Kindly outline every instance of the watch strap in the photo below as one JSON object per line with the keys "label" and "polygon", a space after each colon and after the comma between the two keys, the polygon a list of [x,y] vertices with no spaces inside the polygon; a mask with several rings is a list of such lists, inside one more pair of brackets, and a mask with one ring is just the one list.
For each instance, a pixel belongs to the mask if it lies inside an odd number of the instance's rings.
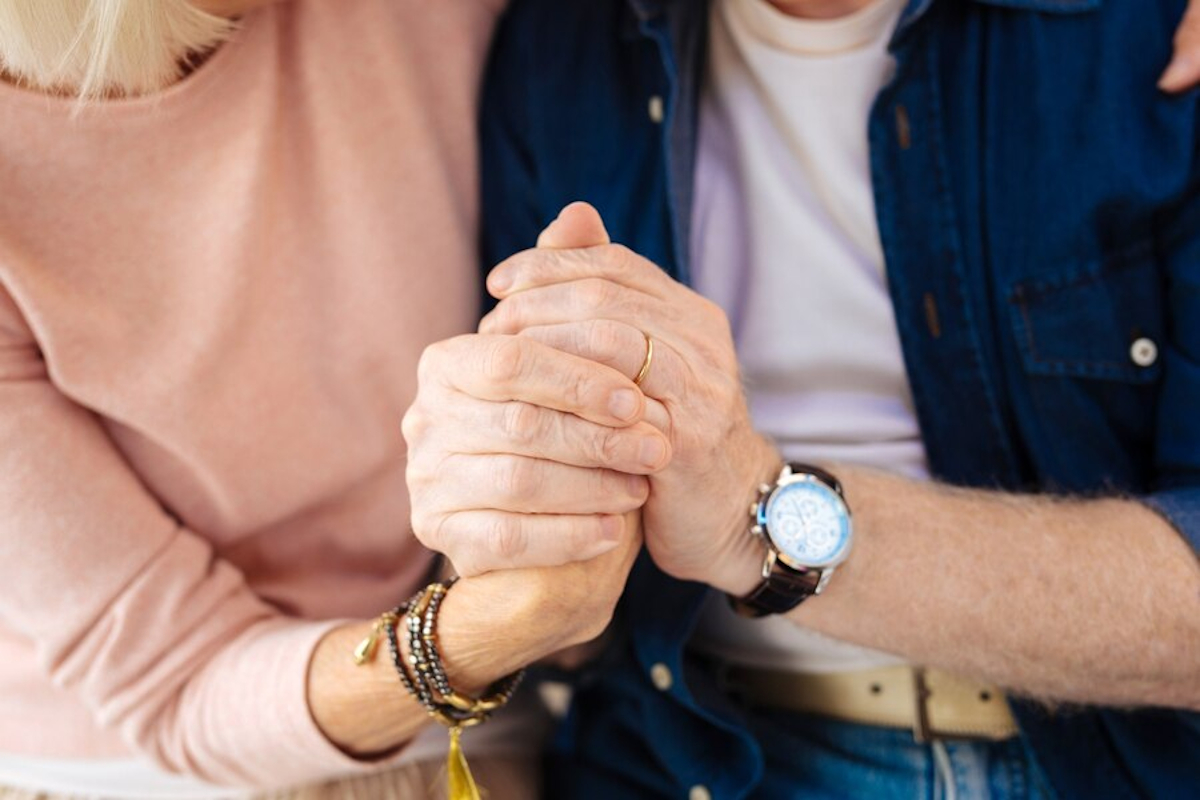
{"label": "watch strap", "polygon": [[834,490],[840,496],[844,495],[841,483],[837,478],[828,471],[814,465],[799,463],[789,463],[788,466],[792,474],[810,474]]}
{"label": "watch strap", "polygon": [[822,574],[822,570],[808,570],[802,572],[791,568],[776,559],[772,559],[772,566],[762,582],[749,594],[740,598],[729,597],[730,604],[739,615],[753,618],[785,613],[793,609],[806,599],[816,593]]}

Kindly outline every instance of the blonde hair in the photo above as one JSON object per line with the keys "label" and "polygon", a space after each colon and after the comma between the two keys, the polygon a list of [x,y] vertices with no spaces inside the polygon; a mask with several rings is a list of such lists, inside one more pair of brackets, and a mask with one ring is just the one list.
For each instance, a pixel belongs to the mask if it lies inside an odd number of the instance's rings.
{"label": "blonde hair", "polygon": [[233,24],[228,20],[202,11],[186,0],[0,0],[0,68],[14,81],[41,90],[75,95],[84,100],[108,96],[132,96],[156,91],[176,81],[183,73],[189,56],[209,50],[229,35]]}

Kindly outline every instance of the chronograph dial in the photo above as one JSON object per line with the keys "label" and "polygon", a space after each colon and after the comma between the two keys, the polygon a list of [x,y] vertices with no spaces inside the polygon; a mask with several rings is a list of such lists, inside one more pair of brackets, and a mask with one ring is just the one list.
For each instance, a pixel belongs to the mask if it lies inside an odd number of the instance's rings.
{"label": "chronograph dial", "polygon": [[798,569],[829,566],[840,562],[848,551],[851,539],[850,518],[845,503],[834,489],[809,476],[793,476],[794,480],[779,485],[771,494],[767,502],[761,506],[759,522],[785,562]]}
{"label": "chronograph dial", "polygon": [[818,467],[801,464],[784,465],[775,486],[761,485],[759,501],[751,508],[753,519],[751,533],[765,541],[768,553],[762,568],[763,581],[754,591],[742,597],[728,597],[735,612],[751,618],[786,613],[809,597],[821,593],[835,570],[848,556],[853,538],[851,515],[842,493],[840,482],[828,472]]}

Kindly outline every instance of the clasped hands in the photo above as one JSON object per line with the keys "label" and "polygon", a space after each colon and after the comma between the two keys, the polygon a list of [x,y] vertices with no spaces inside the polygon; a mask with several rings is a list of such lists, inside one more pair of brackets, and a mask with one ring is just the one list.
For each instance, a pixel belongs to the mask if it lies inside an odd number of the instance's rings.
{"label": "clasped hands", "polygon": [[[555,594],[555,608],[575,606],[586,619],[564,627],[563,647],[603,630],[643,539],[656,564],[668,574],[740,594],[752,588],[764,552],[746,534],[746,510],[755,486],[776,474],[780,458],[750,423],[729,325],[722,310],[624,247],[611,244],[597,212],[583,203],[568,206],[540,237],[537,248],[516,255],[493,269],[486,286],[500,302],[473,333],[432,345],[420,360],[418,397],[404,420],[414,531],[425,545],[446,555],[463,577],[510,570],[537,570],[541,589]],[[654,359],[639,386],[633,380],[645,363],[648,336],[654,341]]]}

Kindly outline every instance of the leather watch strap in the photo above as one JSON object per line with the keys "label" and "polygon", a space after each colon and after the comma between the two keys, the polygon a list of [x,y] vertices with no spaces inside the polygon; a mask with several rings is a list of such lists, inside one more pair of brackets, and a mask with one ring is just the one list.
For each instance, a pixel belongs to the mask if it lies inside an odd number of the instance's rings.
{"label": "leather watch strap", "polygon": [[776,560],[773,565],[770,573],[753,592],[741,598],[730,598],[731,605],[739,615],[755,618],[788,612],[815,593],[821,577],[821,570],[797,571]]}
{"label": "leather watch strap", "polygon": [[843,495],[843,491],[841,483],[836,477],[826,470],[810,464],[790,463],[790,467],[793,474],[811,474],[837,492],[839,496]]}

